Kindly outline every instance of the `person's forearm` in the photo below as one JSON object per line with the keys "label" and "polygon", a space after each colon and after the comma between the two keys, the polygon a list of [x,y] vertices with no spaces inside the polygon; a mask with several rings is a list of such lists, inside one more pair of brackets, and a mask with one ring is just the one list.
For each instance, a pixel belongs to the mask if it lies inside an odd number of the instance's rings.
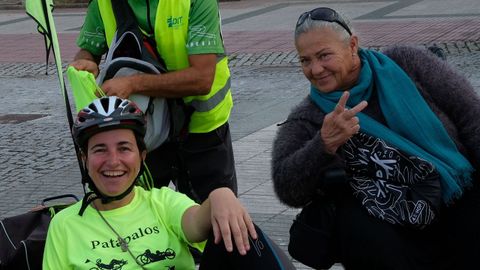
{"label": "person's forearm", "polygon": [[[127,98],[133,94],[139,94],[157,97],[176,98],[190,96],[205,95],[209,93],[215,77],[217,56],[214,54],[205,54],[201,55],[193,55],[189,56],[189,66],[181,70],[172,71],[162,74],[139,74],[121,77],[116,77],[112,79],[105,81],[101,86],[106,95],[111,96],[118,96],[123,98]],[[93,63],[89,61],[83,61],[87,62]]]}
{"label": "person's forearm", "polygon": [[149,96],[156,96],[170,98],[174,98],[197,95],[205,95],[209,93],[212,83],[212,79],[208,78],[208,76],[191,67],[186,69],[167,73],[159,75],[141,74],[132,76],[134,90],[133,93],[141,94]]}
{"label": "person's forearm", "polygon": [[190,208],[186,211],[182,220],[182,225],[185,235],[190,242],[194,243],[203,241],[207,239],[210,232],[212,228],[211,217],[211,211],[210,200],[206,199],[201,205],[194,206]]}
{"label": "person's forearm", "polygon": [[159,75],[146,75],[148,74],[137,75],[133,77],[133,93],[136,93],[151,96],[157,96],[171,98],[199,95],[205,95],[209,93],[215,77],[217,57],[215,54],[201,54],[199,55],[190,55],[188,59],[189,61],[189,67],[181,70],[174,71]]}

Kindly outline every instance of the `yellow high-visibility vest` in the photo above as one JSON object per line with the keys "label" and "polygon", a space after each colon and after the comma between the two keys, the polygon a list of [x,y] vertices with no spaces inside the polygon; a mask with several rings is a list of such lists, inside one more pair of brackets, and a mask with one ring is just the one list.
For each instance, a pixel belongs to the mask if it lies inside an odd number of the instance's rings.
{"label": "yellow high-visibility vest", "polygon": [[[187,48],[187,38],[188,22],[190,6],[190,0],[168,1],[164,0],[159,2],[157,9],[155,23],[155,38],[157,46],[157,50],[164,60],[169,71],[181,70],[189,67]],[[205,133],[215,129],[227,122],[230,114],[233,103],[231,92],[230,72],[228,66],[228,57],[225,56],[217,60],[214,80],[210,91],[207,95],[195,96],[188,96],[183,98],[185,104],[192,106],[194,110],[189,123],[189,132],[194,133]],[[99,9],[104,26],[107,43],[110,46],[116,31],[116,21],[110,0],[98,0]]]}

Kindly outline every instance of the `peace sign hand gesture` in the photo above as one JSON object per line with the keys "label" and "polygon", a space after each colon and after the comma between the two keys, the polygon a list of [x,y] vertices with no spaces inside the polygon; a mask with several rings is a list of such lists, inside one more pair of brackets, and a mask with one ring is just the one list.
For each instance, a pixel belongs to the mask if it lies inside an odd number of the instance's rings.
{"label": "peace sign hand gesture", "polygon": [[320,130],[320,135],[323,140],[328,153],[334,154],[341,145],[343,145],[346,141],[360,130],[359,119],[356,115],[369,105],[365,100],[361,102],[351,109],[346,109],[346,104],[349,97],[349,91],[344,91],[334,110],[325,116],[323,124]]}

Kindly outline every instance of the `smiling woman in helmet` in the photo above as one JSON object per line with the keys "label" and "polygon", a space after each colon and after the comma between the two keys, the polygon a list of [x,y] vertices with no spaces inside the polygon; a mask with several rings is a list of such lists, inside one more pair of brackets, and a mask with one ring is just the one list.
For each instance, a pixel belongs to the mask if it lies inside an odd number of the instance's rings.
{"label": "smiling woman in helmet", "polygon": [[99,198],[104,202],[96,207],[101,210],[107,210],[123,206],[129,203],[133,197],[132,189],[141,170],[146,153],[146,148],[143,139],[145,132],[145,119],[141,110],[132,102],[113,97],[94,100],[89,106],[80,111],[73,127],[73,136],[81,150],[88,175],[87,183],[92,191],[83,203],[80,214],[81,216],[85,208],[93,199]]}
{"label": "smiling woman in helmet", "polygon": [[[195,269],[194,261],[188,246],[199,247],[208,237],[200,269],[242,269],[234,267],[247,267],[253,269],[294,269],[286,257],[252,222],[247,212],[228,188],[219,188],[212,191],[206,201],[199,205],[183,194],[174,191],[167,187],[148,190],[135,185],[144,168],[143,163],[146,153],[143,137],[145,133],[145,122],[143,114],[132,101],[111,96],[95,100],[80,112],[73,127],[73,135],[82,152],[85,167],[88,173],[87,181],[91,192],[87,193],[82,201],[63,210],[54,217],[49,227],[42,269]],[[229,205],[230,209],[228,220],[216,219],[213,211],[224,211],[222,204]],[[258,254],[250,248],[250,244],[264,246],[263,254]],[[225,256],[232,251],[236,254],[243,255]],[[225,245],[217,245],[222,239]],[[220,206],[213,202],[222,202]]]}

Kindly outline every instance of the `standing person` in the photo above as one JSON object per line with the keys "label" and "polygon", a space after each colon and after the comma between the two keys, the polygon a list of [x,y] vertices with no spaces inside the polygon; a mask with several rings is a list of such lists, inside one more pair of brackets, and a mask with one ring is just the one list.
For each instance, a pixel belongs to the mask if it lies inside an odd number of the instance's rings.
{"label": "standing person", "polygon": [[[236,195],[237,185],[233,153],[228,121],[233,102],[230,90],[230,73],[221,35],[219,9],[217,0],[185,0],[179,1],[167,0],[163,1],[155,0],[141,1],[129,0],[128,3],[136,17],[139,27],[165,62],[168,73],[160,75],[141,74],[107,80],[101,86],[106,95],[127,98],[133,94],[170,98],[182,98],[185,104],[194,111],[189,118],[188,133],[180,142],[173,141],[165,143],[147,154],[146,162],[153,176],[155,187],[166,186],[172,179],[180,191],[199,202],[204,201],[213,189],[220,187],[229,187]],[[115,18],[110,0],[92,0],[89,4],[84,24],[76,43],[80,48],[71,65],[79,70],[87,70],[97,76],[99,72],[99,65],[102,55],[107,52],[116,30]]]}
{"label": "standing person", "polygon": [[320,7],[304,13],[299,18],[295,28],[295,43],[304,75],[311,83],[310,93],[289,115],[287,119],[280,127],[274,141],[272,157],[272,174],[275,191],[282,202],[294,207],[302,207],[319,197],[333,201],[336,207],[335,240],[338,245],[337,258],[348,269],[475,269],[479,268],[480,240],[480,189],[477,170],[480,162],[480,122],[476,120],[480,112],[480,99],[466,78],[454,70],[445,62],[427,50],[411,47],[397,46],[386,49],[383,53],[360,48],[358,38],[346,19],[330,8]]}
{"label": "standing person", "polygon": [[[88,173],[88,182],[91,192],[81,201],[63,210],[55,215],[49,226],[44,254],[43,269],[47,270],[68,269],[195,269],[194,261],[188,247],[208,239],[199,269],[259,269],[295,269],[284,253],[257,227],[253,223],[249,215],[230,189],[222,187],[213,190],[200,206],[185,195],[174,191],[167,187],[146,190],[135,185],[143,169],[143,161],[146,155],[144,114],[132,101],[112,96],[97,99],[80,111],[73,126],[73,136],[82,153],[83,160]],[[215,212],[221,210],[221,204],[229,204],[235,214],[229,215],[228,220],[217,220]]]}

